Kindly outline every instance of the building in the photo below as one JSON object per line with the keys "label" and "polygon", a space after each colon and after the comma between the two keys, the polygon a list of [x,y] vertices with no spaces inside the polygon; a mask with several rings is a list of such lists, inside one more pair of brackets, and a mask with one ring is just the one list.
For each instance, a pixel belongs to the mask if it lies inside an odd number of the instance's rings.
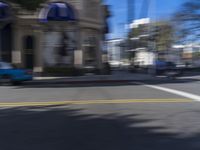
{"label": "building", "polygon": [[135,56],[133,62],[134,65],[140,67],[144,68],[148,68],[150,66],[154,65],[156,58],[156,54],[153,52],[148,51],[146,48],[140,48],[136,50]]}
{"label": "building", "polygon": [[194,67],[200,67],[200,45],[197,43],[190,43],[192,44],[179,45],[175,45],[173,46],[173,50],[178,51],[179,53],[180,59],[181,57],[181,62],[191,66]]}
{"label": "building", "polygon": [[132,21],[132,23],[130,23],[129,27],[130,29],[139,28],[140,25],[149,25],[150,23],[150,18],[140,18],[142,19],[137,19]]}
{"label": "building", "polygon": [[125,41],[122,39],[114,39],[106,41],[107,49],[108,61],[111,65],[116,67],[120,66],[120,65],[123,60],[123,50],[121,46],[121,44]]}
{"label": "building", "polygon": [[11,3],[10,0],[2,0],[0,3],[0,60],[10,62],[21,67],[34,69],[35,72],[42,72],[45,67],[58,66],[69,66],[82,67],[90,65],[100,68],[102,65],[101,44],[104,39],[104,35],[108,32],[107,19],[107,7],[103,5],[101,0],[48,0],[35,10],[30,10],[26,9],[19,4]]}

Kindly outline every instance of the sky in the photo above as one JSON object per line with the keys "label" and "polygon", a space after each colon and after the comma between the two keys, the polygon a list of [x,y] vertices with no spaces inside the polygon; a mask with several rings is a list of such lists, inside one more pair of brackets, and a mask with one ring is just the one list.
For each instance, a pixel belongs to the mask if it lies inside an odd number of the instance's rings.
{"label": "sky", "polygon": [[[126,31],[125,27],[127,23],[127,0],[104,0],[106,4],[110,5],[111,17],[109,20],[110,30],[111,33],[108,35],[108,39],[120,38],[125,36],[126,35]],[[149,12],[147,17],[149,17],[153,20],[158,20],[169,19],[174,13],[175,12],[180,9],[181,5],[187,1],[190,1],[188,0],[148,0],[151,1],[151,2],[149,6]],[[146,8],[142,10],[142,7],[143,1],[149,1],[147,0],[135,0],[135,11],[133,11],[136,20],[137,19],[141,18],[144,16]]]}

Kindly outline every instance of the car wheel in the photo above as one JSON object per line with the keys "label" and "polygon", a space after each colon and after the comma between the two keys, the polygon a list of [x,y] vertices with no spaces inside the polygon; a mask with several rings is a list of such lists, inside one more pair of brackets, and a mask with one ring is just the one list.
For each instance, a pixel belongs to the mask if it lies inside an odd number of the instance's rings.
{"label": "car wheel", "polygon": [[12,81],[12,85],[16,86],[22,84],[22,82],[18,81]]}
{"label": "car wheel", "polygon": [[0,80],[0,83],[4,85],[10,85],[12,81],[12,77],[8,75],[3,75]]}

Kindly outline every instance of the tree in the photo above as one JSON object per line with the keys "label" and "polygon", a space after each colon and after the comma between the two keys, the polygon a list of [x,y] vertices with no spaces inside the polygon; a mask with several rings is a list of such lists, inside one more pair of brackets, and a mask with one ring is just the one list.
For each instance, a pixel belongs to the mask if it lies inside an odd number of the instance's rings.
{"label": "tree", "polygon": [[152,31],[150,35],[150,41],[152,38],[154,43],[155,41],[155,49],[158,51],[165,51],[170,49],[172,44],[173,44],[174,40],[174,30],[173,26],[170,22],[166,21],[164,22],[159,22],[153,23],[151,29],[152,27]]}
{"label": "tree", "polygon": [[[164,51],[170,49],[172,44],[174,41],[173,35],[174,33],[174,29],[172,24],[168,21],[159,21],[161,22],[156,22],[148,24],[138,26],[138,28],[133,28],[129,34],[129,36],[130,38],[139,37],[139,42],[137,41],[134,42],[136,48],[142,47],[146,47],[150,49],[153,49],[159,51]],[[154,43],[154,47],[149,47],[149,43]]]}
{"label": "tree", "polygon": [[18,4],[22,7],[28,10],[36,10],[40,5],[41,4],[47,1],[48,0],[7,0],[7,1]]}
{"label": "tree", "polygon": [[181,7],[175,14],[173,19],[176,25],[178,30],[177,35],[180,41],[190,40],[192,41],[196,41],[200,36],[200,1],[198,0],[188,0],[188,2],[184,3]]}

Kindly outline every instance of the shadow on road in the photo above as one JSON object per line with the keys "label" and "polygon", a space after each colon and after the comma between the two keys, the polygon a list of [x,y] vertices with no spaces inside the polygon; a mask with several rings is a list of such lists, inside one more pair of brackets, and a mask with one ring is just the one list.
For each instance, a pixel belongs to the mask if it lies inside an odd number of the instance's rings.
{"label": "shadow on road", "polygon": [[192,72],[194,71],[189,71],[185,72],[182,76],[187,77],[199,76],[200,75],[200,71]]}
{"label": "shadow on road", "polygon": [[154,132],[158,129],[162,129],[164,127],[135,127],[133,126],[139,123],[146,123],[153,120],[144,120],[136,119],[136,115],[121,116],[114,114],[106,116],[97,116],[90,114],[81,114],[81,110],[53,107],[26,107],[21,108],[0,109],[0,149],[5,150],[200,150],[200,135],[196,135],[195,137],[187,138],[180,138],[175,134]]}
{"label": "shadow on road", "polygon": [[177,84],[192,83],[199,82],[200,80],[200,79],[183,79],[179,78],[175,79],[170,79],[166,78],[164,79],[158,80],[160,79],[156,80],[146,81],[143,83],[148,84],[158,85],[161,84]]}
{"label": "shadow on road", "polygon": [[16,88],[68,88],[85,87],[96,87],[109,86],[113,87],[114,86],[121,86],[136,85],[140,85],[136,83],[139,82],[143,84],[151,84],[155,85],[166,84],[177,84],[188,83],[199,82],[200,80],[198,79],[174,79],[162,78],[158,78],[154,80],[140,80],[142,81],[131,80],[115,82],[90,82],[78,83],[80,82],[73,83],[69,83],[65,80],[58,80],[54,79],[46,81],[38,81],[28,82],[23,84],[19,86],[16,86]]}
{"label": "shadow on road", "polygon": [[115,86],[123,86],[132,85],[136,85],[138,84],[134,84],[130,82],[112,83],[71,83],[59,82],[50,83],[46,82],[48,83],[27,83],[20,86],[17,86],[17,88],[70,88],[85,87],[97,87],[112,86],[110,87]]}

